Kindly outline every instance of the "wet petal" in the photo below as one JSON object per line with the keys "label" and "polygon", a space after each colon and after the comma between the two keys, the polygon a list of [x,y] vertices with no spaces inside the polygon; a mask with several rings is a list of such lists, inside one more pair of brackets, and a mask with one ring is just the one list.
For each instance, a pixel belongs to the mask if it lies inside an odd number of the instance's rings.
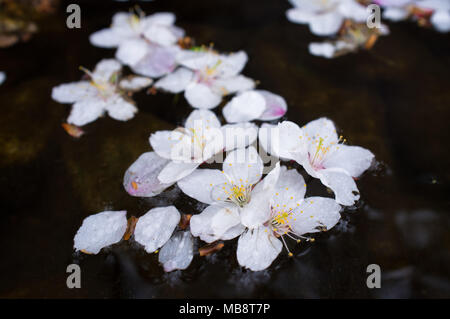
{"label": "wet petal", "polygon": [[333,191],[335,195],[335,199],[337,203],[347,206],[353,205],[360,197],[358,189],[355,182],[352,177],[347,174],[344,170],[334,169],[323,169],[318,174],[322,183]]}
{"label": "wet petal", "polygon": [[67,120],[68,123],[73,124],[77,126],[82,126],[89,123],[94,121],[103,115],[105,106],[105,102],[100,99],[94,98],[90,98],[88,99],[84,99],[77,102],[72,106],[71,112]]}
{"label": "wet petal", "polygon": [[[298,125],[293,122],[288,121],[284,121],[278,124],[278,130],[272,133],[271,145],[271,149],[282,158],[299,160],[299,158],[303,156],[307,156],[307,147],[305,135],[303,131]],[[278,138],[276,136],[278,133]]]}
{"label": "wet petal", "polygon": [[212,204],[214,201],[211,197],[211,193],[214,187],[227,181],[223,174],[219,170],[215,169],[197,169],[186,177],[178,181],[178,185],[183,192],[187,195],[201,202],[208,204]]}
{"label": "wet petal", "polygon": [[128,91],[138,91],[151,85],[153,81],[152,79],[145,77],[136,76],[132,76],[121,80],[119,84],[120,88],[121,88]]}
{"label": "wet petal", "polygon": [[272,193],[270,190],[264,189],[262,182],[260,182],[253,190],[251,194],[251,199],[249,203],[242,208],[240,212],[241,216],[241,223],[248,228],[253,229],[260,227],[268,221],[270,217],[270,202]]}
{"label": "wet petal", "polygon": [[310,122],[303,127],[303,130],[306,136],[311,138],[315,137],[315,138],[319,137],[324,139],[324,144],[327,145],[333,143],[338,143],[338,138],[335,127],[334,123],[330,120],[326,118],[320,118]]}
{"label": "wet petal", "polygon": [[174,72],[167,75],[156,82],[154,86],[159,89],[162,89],[168,92],[175,93],[179,93],[185,90],[187,86],[191,81],[193,77],[193,72],[185,68],[181,67]]}
{"label": "wet petal", "polygon": [[309,24],[311,32],[316,35],[321,36],[327,36],[336,34],[340,28],[343,22],[343,16],[336,12],[332,11],[327,13],[322,14],[318,14],[311,20]]}
{"label": "wet petal", "polygon": [[[140,39],[133,39],[122,42],[116,52],[116,58],[124,64],[132,66],[135,65],[143,59],[147,55],[149,48],[148,44],[144,40]],[[145,75],[147,74],[139,73]]]}
{"label": "wet petal", "polygon": [[220,128],[221,126],[219,119],[217,117],[212,111],[202,109],[200,110],[196,110],[192,111],[186,120],[185,124],[185,128],[189,129],[193,129],[203,131],[207,129],[207,127]]}
{"label": "wet petal", "polygon": [[106,105],[106,109],[108,113],[109,116],[116,120],[125,121],[129,120],[134,117],[135,113],[137,113],[138,109],[131,103],[121,97],[117,99],[115,99],[113,103],[109,103]]}
{"label": "wet petal", "polygon": [[193,172],[201,163],[193,163],[177,162],[173,161],[166,165],[166,166],[161,172],[158,176],[158,179],[163,183],[173,183],[187,176]]}
{"label": "wet petal", "polygon": [[83,220],[82,226],[78,230],[74,238],[74,247],[77,251],[82,250],[89,253],[96,254],[104,247],[117,243],[121,240],[127,228],[127,224],[126,211],[106,211],[93,215],[89,216]]}
{"label": "wet petal", "polygon": [[228,240],[232,231],[235,235],[237,232],[234,227],[238,226],[240,222],[239,212],[235,206],[228,204],[214,204],[207,207],[202,213],[192,216],[190,222],[190,227],[192,235],[198,237],[202,240],[209,243],[222,238],[226,234]]}
{"label": "wet petal", "polygon": [[249,230],[241,235],[238,242],[237,255],[237,259],[240,265],[253,271],[259,271],[268,268],[277,257],[281,251],[283,246],[280,240],[271,234],[271,230],[266,227],[260,227],[253,230]]}
{"label": "wet petal", "polygon": [[253,79],[240,75],[234,76],[225,78],[219,78],[215,80],[214,85],[215,90],[222,93],[224,95],[226,95],[237,92],[242,92],[253,89],[255,86],[255,82]]}
{"label": "wet petal", "polygon": [[150,144],[155,152],[160,156],[167,159],[175,159],[178,154],[174,153],[179,149],[176,144],[186,144],[188,148],[190,148],[189,137],[183,133],[176,130],[174,131],[159,131],[152,133],[149,139]]}
{"label": "wet petal", "polygon": [[273,201],[272,205],[277,209],[282,210],[289,210],[294,209],[303,201],[306,191],[306,185],[303,176],[294,169],[287,170],[286,166],[282,166],[280,170],[280,174],[272,196]]}
{"label": "wet petal", "polygon": [[225,174],[230,180],[233,184],[255,184],[261,179],[263,170],[263,164],[262,160],[254,147],[250,146],[249,148],[245,149],[238,149],[229,153],[225,159],[223,166],[223,170]]}
{"label": "wet petal", "polygon": [[350,176],[355,177],[359,177],[363,172],[369,168],[374,158],[374,154],[368,150],[364,148],[357,146],[339,145],[325,159],[322,165],[326,168],[331,168],[336,167],[344,169]]}
{"label": "wet petal", "polygon": [[162,184],[157,177],[161,171],[169,162],[169,160],[160,157],[154,152],[148,152],[142,154],[125,172],[123,184],[125,189],[130,195],[140,197],[152,197],[157,195],[173,184]]}
{"label": "wet petal", "polygon": [[287,104],[284,98],[280,96],[265,90],[256,90],[256,92],[261,94],[265,100],[265,109],[263,113],[259,116],[258,120],[269,121],[274,120],[284,116],[287,111]]}
{"label": "wet petal", "polygon": [[302,235],[308,233],[313,233],[325,230],[329,230],[337,224],[340,218],[340,213],[341,206],[336,203],[336,201],[330,198],[318,197],[310,197],[305,199],[295,211],[290,222],[293,231],[298,235]]}
{"label": "wet petal", "polygon": [[191,106],[195,108],[208,109],[214,108],[219,105],[222,100],[222,94],[215,93],[209,86],[199,83],[190,83],[185,90],[185,97]]}
{"label": "wet petal", "polygon": [[162,47],[157,45],[151,44],[147,44],[146,51],[145,55],[135,64],[131,65],[132,70],[136,73],[146,76],[150,77],[155,78],[171,73],[175,69],[177,64],[175,59],[175,55],[178,48],[176,47]]}
{"label": "wet petal", "polygon": [[222,130],[223,134],[225,151],[229,151],[238,148],[244,148],[252,144],[257,139],[258,133],[258,128],[255,124],[251,123],[239,123],[237,124],[230,124],[222,126]]}
{"label": "wet petal", "polygon": [[192,235],[187,231],[182,232],[178,232],[172,236],[168,242],[164,245],[159,253],[158,259],[160,263],[162,263],[165,271],[168,272],[179,269],[182,270],[186,269],[190,264],[193,258],[193,240]]}
{"label": "wet petal", "polygon": [[145,249],[148,253],[152,253],[165,244],[169,239],[180,220],[180,214],[175,206],[168,206],[166,207],[160,207],[151,209],[144,215],[140,217],[135,227],[134,236],[135,241],[143,245]]}
{"label": "wet petal", "polygon": [[226,104],[222,111],[226,121],[230,123],[243,122],[251,121],[258,118],[262,115],[266,108],[266,101],[263,96],[263,95],[254,91],[247,91],[236,96],[232,98],[232,100]]}
{"label": "wet petal", "polygon": [[[273,155],[271,156],[279,157],[279,155],[277,151],[279,147],[279,130],[277,125],[267,124],[268,123],[263,123],[261,127],[259,129],[258,135],[259,143],[262,147],[267,153]],[[274,145],[278,145],[275,148]]]}
{"label": "wet petal", "polygon": [[97,91],[95,87],[91,85],[88,81],[81,81],[79,82],[75,82],[63,84],[57,86],[52,89],[52,99],[60,103],[73,103],[79,100],[90,97],[95,95]]}

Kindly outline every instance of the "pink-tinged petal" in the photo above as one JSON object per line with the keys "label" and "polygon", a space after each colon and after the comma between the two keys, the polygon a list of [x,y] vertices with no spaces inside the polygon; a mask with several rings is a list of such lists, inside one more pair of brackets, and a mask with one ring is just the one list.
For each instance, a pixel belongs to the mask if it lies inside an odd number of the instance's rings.
{"label": "pink-tinged petal", "polygon": [[163,47],[155,45],[147,45],[146,54],[138,61],[132,66],[132,70],[137,73],[142,75],[151,77],[156,78],[170,73],[176,68],[177,64],[175,59],[175,55],[176,49],[169,47]]}
{"label": "pink-tinged petal", "polygon": [[284,98],[280,96],[264,90],[256,90],[256,92],[261,94],[264,98],[266,103],[264,112],[260,115],[258,119],[265,121],[269,121],[281,118],[287,111],[287,104]]}
{"label": "pink-tinged petal", "polygon": [[157,177],[162,170],[169,162],[169,160],[160,157],[154,152],[148,152],[143,154],[126,170],[124,177],[123,185],[125,189],[131,196],[142,197],[152,197],[157,195],[172,185],[171,183],[167,184],[161,183]]}
{"label": "pink-tinged petal", "polygon": [[268,268],[277,257],[281,251],[283,246],[280,240],[273,236],[271,230],[267,227],[260,227],[252,230],[249,230],[241,235],[238,242],[237,255],[237,259],[240,265],[253,271],[259,271]]}
{"label": "pink-tinged petal", "polygon": [[82,226],[78,230],[74,238],[74,248],[78,251],[83,251],[87,253],[96,254],[104,247],[117,243],[121,240],[127,228],[127,224],[126,211],[106,211],[93,215],[89,216],[83,220]]}

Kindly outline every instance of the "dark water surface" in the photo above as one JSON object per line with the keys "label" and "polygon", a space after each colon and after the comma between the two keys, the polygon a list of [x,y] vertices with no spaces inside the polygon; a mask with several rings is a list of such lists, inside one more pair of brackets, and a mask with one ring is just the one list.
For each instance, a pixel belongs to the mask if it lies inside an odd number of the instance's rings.
{"label": "dark water surface", "polygon": [[[133,297],[330,297],[353,298],[398,297],[450,297],[450,207],[449,203],[450,157],[449,147],[450,85],[450,36],[419,28],[412,23],[391,24],[391,35],[380,39],[373,50],[330,60],[309,56],[307,44],[315,39],[305,26],[289,23],[285,17],[288,1],[157,1],[139,4],[148,13],[164,10],[176,12],[180,26],[200,44],[214,43],[217,49],[225,51],[246,50],[250,59],[243,73],[260,81],[260,87],[284,96],[290,106],[286,118],[301,124],[322,116],[330,117],[350,143],[371,149],[379,162],[376,168],[366,173],[358,183],[362,196],[357,208],[347,210],[336,229],[317,237],[315,243],[301,245],[294,250],[296,258],[288,258],[284,251],[268,270],[254,273],[240,268],[235,258],[236,241],[227,242],[223,250],[209,257],[196,256],[188,270],[166,274],[158,264],[156,254],[148,255],[134,242],[124,242],[104,250],[96,257],[73,253],[73,237],[85,216],[105,210],[127,210],[129,215],[140,216],[153,207],[174,204],[182,213],[197,213],[202,206],[183,195],[178,188],[171,188],[164,195],[150,199],[130,197],[122,187],[123,173],[142,152],[149,151],[148,137],[154,130],[171,129],[181,123],[192,110],[182,96],[177,100],[170,94],[147,95],[143,92],[135,96],[140,110],[133,120],[123,123],[105,117],[85,127],[86,135],[75,141],[60,128],[71,107],[53,102],[50,97],[51,88],[57,84],[78,80],[82,75],[77,66],[93,68],[99,59],[114,56],[114,50],[95,48],[88,43],[88,34],[110,24],[113,13],[130,8],[126,2],[81,1],[82,27],[79,31],[65,28],[65,5],[54,15],[39,22],[40,32],[29,41],[0,51],[0,69],[7,72],[8,79],[0,88],[0,201],[1,205],[0,244],[0,297]],[[82,289],[66,288],[66,266],[75,262],[82,266]],[[379,264],[382,271],[382,288],[370,290],[366,285],[366,266],[373,263]],[[310,185],[308,195],[328,195],[318,181],[306,179]]]}

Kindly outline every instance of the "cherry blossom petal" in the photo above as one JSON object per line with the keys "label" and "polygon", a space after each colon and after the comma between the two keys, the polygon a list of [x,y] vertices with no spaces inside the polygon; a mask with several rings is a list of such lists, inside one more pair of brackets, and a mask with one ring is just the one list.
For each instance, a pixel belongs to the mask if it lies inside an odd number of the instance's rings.
{"label": "cherry blossom petal", "polygon": [[[292,122],[288,121],[283,122],[278,124],[278,130],[273,133],[271,142],[271,146],[272,150],[282,158],[299,160],[299,158],[307,156],[307,145],[305,142],[305,134],[301,128],[296,124]],[[278,134],[278,139],[276,138],[276,134]]]}
{"label": "cherry blossom petal", "polygon": [[161,172],[158,176],[158,179],[163,183],[173,183],[187,176],[193,172],[201,163],[178,162],[173,161],[166,165],[166,166]]}
{"label": "cherry blossom petal", "polygon": [[168,206],[166,207],[160,207],[149,210],[145,215],[141,216],[136,224],[134,235],[134,240],[142,245],[148,253],[152,253],[165,244],[170,238],[181,217],[175,206]]}
{"label": "cherry blossom petal", "polygon": [[231,77],[238,75],[242,71],[246,64],[248,60],[247,54],[243,51],[239,51],[228,55],[220,55],[220,63],[217,67],[217,71],[220,77],[226,78]]}
{"label": "cherry blossom petal", "polygon": [[93,80],[96,82],[108,82],[113,74],[118,72],[122,69],[122,65],[117,60],[113,59],[102,59],[96,66],[93,73]]}
{"label": "cherry blossom petal", "polygon": [[[139,62],[148,54],[149,50],[149,46],[144,40],[140,39],[131,39],[121,43],[116,52],[116,57],[121,63],[132,66],[137,64]],[[140,72],[140,74],[145,75],[144,73]]]}
{"label": "cherry blossom petal", "polygon": [[207,207],[202,213],[192,216],[190,220],[190,229],[193,236],[198,237],[202,240],[209,243],[222,238],[222,236],[226,236],[228,240],[232,233],[239,235],[235,227],[240,224],[239,210],[234,206],[229,204],[215,204]]}
{"label": "cherry blossom petal", "polygon": [[333,143],[338,143],[338,138],[335,127],[334,123],[330,120],[326,118],[320,118],[310,122],[303,127],[303,130],[307,138],[321,138],[325,141],[323,143],[326,145]]}
{"label": "cherry blossom petal", "polygon": [[251,194],[251,198],[250,202],[243,207],[240,212],[241,216],[241,223],[248,228],[252,229],[257,228],[261,226],[266,222],[267,222],[270,216],[270,201],[272,193],[270,190],[264,190],[260,181],[253,190]]}
{"label": "cherry blossom petal", "polygon": [[119,46],[124,40],[124,38],[113,28],[105,28],[91,34],[89,38],[90,43],[95,46],[97,47],[106,48],[114,48]]}
{"label": "cherry blossom petal", "polygon": [[164,184],[159,181],[158,176],[161,171],[170,161],[159,156],[154,152],[145,152],[126,170],[124,177],[123,185],[128,194],[139,197],[152,197],[157,195],[173,184],[168,184]]}
{"label": "cherry blossom petal", "polygon": [[407,19],[409,15],[409,13],[406,9],[399,7],[386,7],[383,11],[382,15],[384,19],[396,22]]}
{"label": "cherry blossom petal", "polygon": [[202,109],[192,111],[186,120],[185,124],[185,128],[189,129],[193,129],[203,131],[207,129],[207,127],[216,128],[220,128],[221,126],[220,122],[216,115],[211,111]]}
{"label": "cherry blossom petal", "polygon": [[343,22],[343,16],[336,12],[331,11],[331,12],[316,15],[309,23],[310,29],[313,34],[320,36],[327,36],[336,34],[340,28]]}
{"label": "cherry blossom petal", "polygon": [[281,166],[279,177],[272,196],[273,203],[272,204],[276,209],[285,210],[289,210],[294,209],[303,201],[306,190],[306,185],[303,176],[294,169],[288,170],[285,166]]}
{"label": "cherry blossom petal", "polygon": [[175,58],[176,51],[179,50],[175,47],[162,47],[157,45],[151,44],[147,44],[146,51],[145,55],[135,64],[131,65],[132,70],[136,73],[154,78],[155,78],[171,73],[175,69],[177,64]]}
{"label": "cherry blossom petal", "polygon": [[193,72],[183,67],[180,67],[174,72],[167,75],[156,82],[154,86],[159,89],[162,89],[168,92],[173,93],[179,93],[185,90],[187,86],[192,80],[193,76]]}
{"label": "cherry blossom petal", "polygon": [[145,24],[155,24],[165,26],[170,26],[174,24],[176,20],[176,17],[174,13],[170,12],[159,12],[148,16],[143,19]]}
{"label": "cherry blossom petal", "polygon": [[240,94],[232,98],[232,100],[226,104],[222,111],[225,118],[227,122],[231,123],[252,121],[252,120],[256,119],[262,115],[266,108],[266,101],[261,93],[253,91],[248,91]]}
{"label": "cherry blossom petal", "polygon": [[166,272],[170,272],[178,269],[183,270],[187,268],[190,264],[193,258],[193,240],[192,235],[187,231],[175,233],[169,240],[162,248],[159,253],[158,259],[161,264],[162,262],[163,267]]}
{"label": "cherry blossom petal", "polygon": [[222,100],[222,95],[214,92],[210,87],[204,84],[191,82],[186,88],[184,96],[191,106],[195,108],[210,109],[214,108],[219,105]]}
{"label": "cherry blossom petal", "polygon": [[211,193],[214,187],[215,186],[226,182],[227,180],[221,171],[214,169],[197,169],[186,177],[178,181],[178,187],[187,195],[199,201],[207,204],[211,204],[215,202],[211,197]]}
{"label": "cherry blossom petal", "polygon": [[344,169],[350,176],[355,177],[359,177],[363,172],[369,168],[374,158],[374,154],[368,150],[364,148],[358,146],[338,145],[340,146],[335,146],[333,151],[327,156],[322,164],[326,168],[331,168],[336,167]]}
{"label": "cherry blossom petal", "polygon": [[237,75],[232,77],[222,78],[217,78],[214,83],[214,87],[216,91],[220,92],[224,95],[226,95],[237,92],[242,92],[253,89],[255,86],[255,82],[253,79],[246,77],[242,75]]}
{"label": "cherry blossom petal", "polygon": [[271,230],[266,227],[260,227],[256,229],[249,230],[241,235],[238,242],[237,253],[237,259],[240,265],[253,271],[258,271],[263,270],[269,267],[279,254],[281,251],[283,246],[280,240],[273,236]]}
{"label": "cherry blossom petal", "polygon": [[193,70],[203,70],[207,68],[211,68],[218,64],[220,60],[220,56],[214,52],[208,51],[199,51],[183,50],[178,53],[176,58],[179,64]]}
{"label": "cherry blossom petal", "polygon": [[167,159],[174,159],[176,154],[174,153],[175,151],[174,146],[180,143],[187,144],[190,149],[189,137],[183,133],[176,130],[174,131],[159,131],[152,133],[149,139],[150,144],[155,152],[160,156]]}
{"label": "cherry blossom petal", "polygon": [[146,28],[144,32],[144,36],[152,42],[153,42],[162,46],[167,46],[172,45],[176,43],[178,39],[176,35],[171,30],[165,26],[154,24]]}
{"label": "cherry blossom petal", "polygon": [[63,84],[57,86],[52,89],[52,99],[60,103],[73,103],[79,100],[94,96],[95,96],[98,90],[87,81],[81,81],[79,82],[74,82]]}
{"label": "cherry blossom petal", "polygon": [[138,110],[135,106],[135,105],[127,101],[121,97],[117,99],[115,99],[113,103],[108,103],[105,108],[108,113],[108,115],[114,119],[122,121],[126,121],[134,117],[134,114],[138,112]]}
{"label": "cherry blossom petal", "polygon": [[449,32],[450,30],[450,12],[447,10],[438,10],[431,16],[431,20],[430,20],[433,25],[439,32],[444,32],[442,33]]}
{"label": "cherry blossom petal", "polygon": [[336,203],[336,201],[330,198],[318,197],[310,197],[305,199],[295,211],[291,220],[290,223],[293,232],[298,235],[301,235],[309,233],[313,233],[325,230],[329,230],[337,224],[340,218],[340,213],[341,206]]}
{"label": "cherry blossom petal", "polygon": [[318,174],[322,183],[333,191],[335,195],[335,199],[337,203],[347,206],[353,205],[360,197],[358,189],[355,182],[352,177],[347,174],[344,170],[334,168],[332,169],[327,169],[321,170]]}
{"label": "cherry blossom petal", "polygon": [[315,15],[310,12],[301,9],[295,8],[291,8],[293,9],[289,9],[286,13],[287,19],[291,22],[301,24],[305,24],[309,23],[313,18],[314,20]]}
{"label": "cherry blossom petal", "polygon": [[73,124],[77,126],[82,126],[94,121],[100,117],[104,115],[105,102],[98,98],[90,98],[88,99],[84,99],[77,102],[72,106],[72,109],[67,121],[69,124]]}
{"label": "cherry blossom petal", "polygon": [[258,128],[255,124],[251,123],[240,123],[236,124],[231,124],[225,125],[221,128],[223,133],[224,143],[223,143],[225,151],[229,151],[238,148],[244,148],[256,141],[258,134]]}
{"label": "cherry blossom petal", "polygon": [[119,242],[122,238],[127,228],[127,224],[126,211],[105,211],[103,212],[89,216],[83,220],[82,226],[78,230],[74,238],[74,247],[77,251],[82,250],[88,253],[97,254],[102,248]]}
{"label": "cherry blossom petal", "polygon": [[261,94],[264,98],[266,103],[265,104],[265,109],[263,113],[259,116],[258,120],[269,121],[274,120],[284,116],[287,111],[287,104],[284,98],[280,96],[265,90],[256,90],[256,92]]}
{"label": "cherry blossom petal", "polygon": [[138,91],[151,85],[153,81],[153,80],[147,77],[133,76],[121,80],[119,84],[120,88],[129,91]]}
{"label": "cherry blossom petal", "polygon": [[[279,148],[279,130],[277,125],[267,124],[268,123],[263,123],[261,127],[259,128],[258,137],[259,143],[262,147],[267,153],[273,155],[271,156],[279,157],[279,155],[276,148]],[[273,147],[274,144],[278,145],[277,147]]]}
{"label": "cherry blossom petal", "polygon": [[356,1],[354,0],[345,0],[340,3],[340,4],[338,8],[338,11],[346,18],[354,20],[354,21],[362,23],[366,21],[369,16],[369,12],[367,11],[367,7],[362,5]]}
{"label": "cherry blossom petal", "polygon": [[226,158],[223,164],[223,170],[225,174],[230,180],[230,182],[237,184],[245,183],[248,184],[255,184],[261,179],[263,170],[263,164],[262,160],[254,147],[252,145],[246,149],[238,149],[229,153]]}

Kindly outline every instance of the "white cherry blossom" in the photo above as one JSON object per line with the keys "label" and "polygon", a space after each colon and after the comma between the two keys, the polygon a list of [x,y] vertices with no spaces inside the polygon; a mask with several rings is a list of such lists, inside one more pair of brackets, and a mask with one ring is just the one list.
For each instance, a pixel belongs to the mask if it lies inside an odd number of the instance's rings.
{"label": "white cherry blossom", "polygon": [[184,31],[174,25],[175,21],[175,14],[168,12],[155,13],[146,17],[143,12],[133,13],[120,12],[114,15],[111,27],[100,30],[94,33],[90,36],[90,40],[93,45],[106,48],[117,48],[116,58],[123,63],[130,66],[134,72],[151,77],[158,77],[170,73],[175,69],[176,65],[175,55],[180,50],[177,44],[178,39],[184,36]]}
{"label": "white cherry blossom", "polygon": [[[129,89],[129,85],[125,82],[119,82],[121,68],[121,64],[117,61],[113,59],[106,59],[100,61],[96,66],[93,72],[83,69],[90,79],[60,85],[53,88],[52,93],[52,97],[56,102],[73,104],[71,112],[66,122],[79,126],[82,126],[94,121],[106,112],[111,117],[117,120],[126,121],[134,117],[137,109],[124,93]],[[142,81],[142,79],[133,85],[133,91],[137,90],[149,85],[152,81],[149,79]],[[122,83],[128,85],[128,88],[121,88]]]}
{"label": "white cherry blossom", "polygon": [[353,205],[355,201],[359,199],[358,189],[354,180],[370,167],[374,157],[370,151],[361,147],[345,145],[346,140],[342,136],[338,137],[333,122],[325,118],[320,118],[309,123],[302,128],[293,122],[287,121],[281,123],[276,127],[267,127],[260,131],[260,142],[267,152],[284,159],[294,160],[303,166],[307,173],[313,177],[320,179],[323,184],[333,190],[337,202],[343,205]]}
{"label": "white cherry blossom", "polygon": [[245,66],[248,58],[246,53],[242,51],[226,55],[218,53],[209,49],[202,49],[200,50],[184,50],[177,55],[177,60],[181,67],[174,72],[162,78],[155,83],[155,87],[173,93],[179,93],[184,91],[184,96],[192,107],[203,109],[210,109],[219,105],[223,96],[233,93],[248,90],[253,88],[255,84],[251,79],[239,74]]}
{"label": "white cherry blossom", "polygon": [[355,0],[290,0],[291,4],[295,7],[288,10],[286,14],[289,21],[302,24],[308,24],[311,32],[316,35],[321,36],[327,36],[336,34],[340,28],[345,19],[350,19],[356,22],[365,22],[369,15],[365,7]]}
{"label": "white cherry blossom", "polygon": [[244,124],[229,125],[221,127],[220,123],[214,113],[208,110],[194,110],[189,116],[186,121],[185,126],[172,131],[160,131],[153,133],[150,137],[150,143],[154,151],[162,158],[169,160],[168,164],[162,169],[158,176],[159,181],[164,184],[168,184],[173,183],[189,175],[201,164],[209,160],[215,155],[224,151],[228,151],[240,147],[244,147],[254,142],[257,137],[257,126],[248,123]]}

